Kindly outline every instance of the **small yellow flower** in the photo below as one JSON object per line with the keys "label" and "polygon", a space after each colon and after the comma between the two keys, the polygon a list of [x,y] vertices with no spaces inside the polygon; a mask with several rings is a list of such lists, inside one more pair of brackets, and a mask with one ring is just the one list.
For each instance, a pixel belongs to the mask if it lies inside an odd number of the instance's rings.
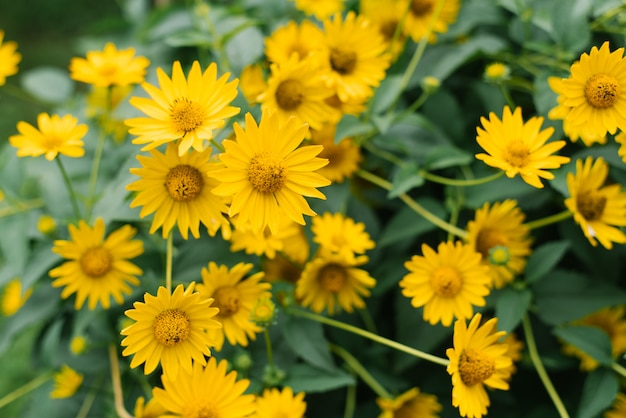
{"label": "small yellow flower", "polygon": [[510,68],[505,64],[499,62],[495,62],[486,66],[485,69],[484,75],[487,80],[493,82],[499,82],[508,79],[510,75]]}
{"label": "small yellow flower", "polygon": [[4,31],[0,30],[0,87],[6,83],[6,77],[16,74],[18,70],[17,64],[21,61],[21,54],[17,52],[17,43],[13,41],[3,42],[4,38]]}
{"label": "small yellow flower", "polygon": [[54,388],[50,395],[50,397],[55,399],[68,398],[74,395],[81,385],[83,381],[83,375],[77,372],[68,366],[67,365],[63,365],[60,370],[54,376]]}
{"label": "small yellow flower", "polygon": [[311,229],[314,234],[313,241],[320,245],[321,251],[334,253],[346,251],[356,254],[363,254],[368,250],[375,248],[375,243],[371,239],[368,232],[365,231],[365,224],[361,222],[355,222],[352,218],[347,217],[340,213],[334,213],[326,212],[320,216],[313,217]]}
{"label": "small yellow flower", "polygon": [[294,53],[300,60],[304,59],[314,52],[319,51],[324,47],[324,33],[316,24],[309,20],[305,19],[299,25],[294,20],[290,21],[285,25],[278,28],[269,36],[265,38],[265,53],[269,62],[276,63],[281,63],[287,61]]}
{"label": "small yellow flower", "polygon": [[155,398],[150,399],[146,404],[145,398],[140,396],[136,401],[134,411],[134,418],[158,418],[164,415],[168,412]]}
{"label": "small yellow flower", "polygon": [[[439,1],[435,0],[402,0],[401,3],[402,10],[409,10],[403,28],[405,34],[411,37],[413,41],[418,42],[427,35],[427,30],[431,25]],[[442,34],[448,31],[448,26],[456,22],[460,7],[461,0],[443,0],[444,3],[432,27],[433,28],[428,38],[429,42],[434,43],[437,38],[436,34]]]}
{"label": "small yellow flower", "polygon": [[304,400],[305,393],[303,392],[294,395],[293,390],[289,387],[285,387],[281,390],[274,388],[265,389],[262,394],[256,398],[256,413],[249,418],[276,418],[280,417],[291,418],[303,418],[306,410],[306,403]]}
{"label": "small yellow flower", "polygon": [[257,300],[252,309],[250,315],[250,320],[257,325],[262,327],[266,327],[270,325],[274,322],[276,315],[276,306],[270,297],[262,297]]}
{"label": "small yellow flower", "polygon": [[85,352],[87,345],[87,341],[85,337],[81,336],[74,336],[70,342],[70,350],[73,354],[78,355],[79,355]]}
{"label": "small yellow flower", "polygon": [[44,214],[40,216],[37,223],[37,227],[38,231],[45,235],[49,235],[53,234],[56,230],[56,221],[52,216]]}
{"label": "small yellow flower", "polygon": [[2,297],[1,307],[3,315],[8,316],[14,315],[24,304],[28,300],[32,293],[32,288],[27,289],[24,293],[22,290],[22,284],[20,278],[15,278],[6,285]]}
{"label": "small yellow flower", "polygon": [[436,395],[422,393],[418,388],[414,387],[392,399],[379,398],[376,400],[378,405],[381,409],[381,413],[378,418],[406,418],[410,417],[421,418],[438,418],[443,406],[437,400]]}

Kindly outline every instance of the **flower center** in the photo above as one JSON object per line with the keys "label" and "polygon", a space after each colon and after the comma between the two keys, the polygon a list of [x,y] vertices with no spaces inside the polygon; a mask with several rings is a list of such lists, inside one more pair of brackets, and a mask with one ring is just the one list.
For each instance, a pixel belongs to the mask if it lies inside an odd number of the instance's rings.
{"label": "flower center", "polygon": [[387,41],[391,41],[396,31],[397,27],[399,23],[397,20],[388,20],[386,21],[380,25],[380,29],[379,30],[380,32]]}
{"label": "flower center", "polygon": [[333,48],[330,54],[330,62],[332,69],[342,75],[346,75],[352,73],[356,66],[357,60],[357,56],[355,52],[349,51]]}
{"label": "flower center", "polygon": [[347,273],[344,267],[336,264],[328,264],[320,269],[318,273],[318,279],[322,286],[326,291],[336,293],[342,290],[347,280]]}
{"label": "flower center", "polygon": [[213,295],[215,300],[214,305],[220,309],[219,314],[222,317],[229,317],[235,314],[239,309],[239,293],[235,287],[231,286],[224,286],[216,289]]}
{"label": "flower center", "polygon": [[280,83],[275,94],[276,102],[281,109],[289,111],[296,109],[303,101],[303,91],[302,84],[295,80],[288,79]]}
{"label": "flower center", "polygon": [[107,249],[100,247],[94,247],[89,249],[81,256],[80,261],[81,270],[86,274],[92,278],[99,278],[103,276],[111,270],[113,260],[111,254]]}
{"label": "flower center", "polygon": [[191,324],[189,318],[186,313],[176,308],[163,311],[156,316],[153,323],[153,331],[155,339],[164,346],[170,347],[185,341],[189,336],[191,329]]}
{"label": "flower center", "polygon": [[475,246],[477,251],[481,254],[483,259],[488,259],[490,254],[490,250],[495,247],[500,246],[506,246],[508,242],[505,235],[500,232],[496,229],[492,228],[484,228],[479,231],[477,237]]}
{"label": "flower center", "polygon": [[431,275],[431,285],[434,290],[439,296],[448,297],[453,297],[457,295],[461,289],[463,282],[462,278],[457,269],[447,266],[443,266],[436,269]]}
{"label": "flower center", "polygon": [[104,63],[98,70],[99,74],[103,77],[111,77],[117,73],[118,71],[118,66],[111,63]]}
{"label": "flower center", "polygon": [[44,137],[43,144],[43,148],[47,150],[56,150],[61,147],[63,143],[63,139],[57,136],[53,135],[45,135]]}
{"label": "flower center", "polygon": [[294,54],[292,53],[297,53],[300,60],[302,60],[307,57],[309,53],[309,49],[305,47],[302,43],[298,42],[291,44],[289,50],[290,51],[289,55]]}
{"label": "flower center", "polygon": [[417,16],[423,16],[431,13],[433,8],[433,4],[432,0],[412,0],[410,8],[411,9],[411,13]]}
{"label": "flower center", "polygon": [[[426,413],[424,406],[418,399],[411,399],[405,403],[397,410],[393,412],[393,418],[411,418],[423,416],[429,416],[431,415]],[[426,415],[422,415],[423,412]]]}
{"label": "flower center", "polygon": [[189,201],[195,199],[202,192],[204,184],[204,177],[198,169],[189,165],[177,165],[171,169],[166,176],[165,181],[165,187],[170,196],[176,201]]}
{"label": "flower center", "polygon": [[504,159],[513,167],[520,168],[525,166],[528,162],[528,158],[530,154],[528,147],[522,140],[516,139],[518,140],[513,140],[508,143],[504,152]]}
{"label": "flower center", "polygon": [[262,153],[254,156],[251,160],[248,169],[248,179],[255,190],[264,193],[274,193],[280,190],[283,186],[286,180],[286,168],[272,158],[266,153]]}
{"label": "flower center", "polygon": [[208,401],[200,400],[193,404],[185,406],[183,411],[182,418],[219,418],[219,414],[215,406]]}
{"label": "flower center", "polygon": [[485,354],[472,349],[464,349],[460,357],[458,366],[461,379],[465,385],[471,386],[483,382],[493,375],[495,371],[495,363],[492,358]]}
{"label": "flower center", "polygon": [[489,250],[489,254],[488,259],[489,263],[496,265],[501,265],[499,266],[505,265],[509,262],[510,258],[510,253],[508,247],[501,245],[496,245]]}
{"label": "flower center", "polygon": [[590,221],[598,220],[602,215],[604,211],[607,200],[605,196],[595,194],[587,192],[588,193],[584,193],[578,194],[576,201],[576,205],[578,210],[581,214],[585,220]]}
{"label": "flower center", "polygon": [[598,108],[607,108],[613,106],[620,94],[620,86],[616,78],[609,74],[599,73],[590,77],[587,81],[584,88],[584,93],[588,103],[592,106]]}
{"label": "flower center", "polygon": [[204,107],[186,98],[181,98],[179,99],[175,99],[170,107],[170,118],[176,132],[183,132],[183,135],[196,129],[202,125],[206,121],[207,117]]}

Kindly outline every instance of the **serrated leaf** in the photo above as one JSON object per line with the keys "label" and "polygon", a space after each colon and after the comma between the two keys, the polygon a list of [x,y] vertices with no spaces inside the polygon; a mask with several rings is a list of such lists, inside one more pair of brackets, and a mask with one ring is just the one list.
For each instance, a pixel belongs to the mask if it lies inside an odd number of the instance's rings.
{"label": "serrated leaf", "polygon": [[426,156],[423,164],[425,169],[436,170],[445,168],[470,164],[474,158],[470,153],[452,146],[440,146],[431,150]]}
{"label": "serrated leaf", "polygon": [[577,418],[592,418],[597,417],[599,413],[611,406],[617,394],[619,387],[616,375],[613,371],[606,368],[599,368],[588,374],[583,387],[583,391],[578,409]]}
{"label": "serrated leaf", "polygon": [[344,138],[349,137],[353,137],[373,132],[375,129],[373,125],[369,123],[361,121],[360,119],[352,115],[345,115],[340,121],[337,125],[335,133],[335,143],[337,143]]}
{"label": "serrated leaf", "polygon": [[284,322],[282,330],[286,341],[295,353],[305,361],[319,369],[327,371],[332,371],[336,368],[321,324],[306,319],[289,316]]}
{"label": "serrated leaf", "polygon": [[344,371],[336,368],[330,371],[319,369],[307,364],[297,364],[289,369],[287,377],[283,383],[284,386],[292,388],[295,393],[302,392],[310,393],[319,392],[323,392],[338,388],[355,384],[355,379],[351,375]]}
{"label": "serrated leaf", "polygon": [[423,185],[425,181],[419,171],[419,166],[413,162],[402,165],[396,172],[392,181],[392,188],[387,195],[389,199],[395,198],[401,194],[405,193],[414,188]]}
{"label": "serrated leaf", "polygon": [[570,326],[554,328],[553,332],[556,336],[568,343],[573,345],[583,351],[601,364],[609,366],[613,363],[611,352],[611,341],[607,333],[598,327],[590,326],[574,325]]}
{"label": "serrated leaf", "polygon": [[505,288],[498,296],[495,306],[495,314],[498,319],[498,329],[510,332],[517,326],[528,309],[530,305],[532,294],[529,290],[525,289],[521,290],[517,290],[510,288]]}
{"label": "serrated leaf", "polygon": [[62,102],[70,97],[72,93],[74,84],[68,76],[66,71],[53,67],[40,67],[24,72],[21,76],[21,83],[24,89],[32,95],[43,101],[53,103],[58,103]]}
{"label": "serrated leaf", "polygon": [[541,279],[553,269],[560,261],[570,246],[569,242],[565,241],[557,241],[544,244],[536,248],[532,253],[528,259],[525,271],[525,279],[527,283],[533,283]]}

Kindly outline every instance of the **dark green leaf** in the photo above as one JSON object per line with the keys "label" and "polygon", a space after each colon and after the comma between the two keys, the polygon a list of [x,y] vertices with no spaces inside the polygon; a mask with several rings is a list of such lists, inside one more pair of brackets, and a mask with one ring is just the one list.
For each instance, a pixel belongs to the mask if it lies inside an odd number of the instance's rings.
{"label": "dark green leaf", "polygon": [[556,327],[553,331],[555,335],[559,338],[583,351],[601,364],[606,365],[611,365],[613,361],[611,354],[611,342],[607,333],[598,327],[590,326],[577,326]]}
{"label": "dark green leaf", "polygon": [[599,368],[588,374],[583,387],[583,392],[578,409],[577,418],[592,418],[597,417],[599,413],[611,406],[617,394],[619,387],[617,378],[614,372],[606,368]]}
{"label": "dark green leaf", "polygon": [[299,355],[303,360],[319,369],[331,372],[336,369],[322,327],[320,323],[297,317],[289,316],[285,321],[283,325],[283,334],[286,341],[295,353]]}
{"label": "dark green leaf", "polygon": [[340,369],[324,370],[316,368],[307,364],[296,364],[288,370],[288,376],[282,384],[287,387],[291,387],[295,393],[302,392],[310,393],[327,391],[338,388],[355,384],[355,380],[351,375]]}
{"label": "dark green leaf", "polygon": [[445,168],[470,164],[474,158],[472,155],[465,151],[455,147],[445,145],[434,148],[426,155],[424,163],[424,168],[431,170],[436,170]]}
{"label": "dark green leaf", "polygon": [[528,289],[518,290],[511,288],[505,288],[498,296],[495,306],[495,314],[498,319],[498,329],[510,332],[517,326],[528,309],[531,301],[532,295]]}
{"label": "dark green leaf", "polygon": [[401,166],[396,172],[392,181],[392,190],[389,191],[388,198],[392,199],[402,194],[407,192],[413,188],[418,187],[424,184],[425,180],[420,174],[418,165],[414,163],[408,163]]}
{"label": "dark green leaf", "polygon": [[525,279],[527,283],[533,283],[541,279],[553,269],[560,261],[570,246],[569,242],[565,241],[556,241],[543,244],[534,250],[528,259],[525,271]]}
{"label": "dark green leaf", "polygon": [[384,79],[376,90],[374,98],[373,109],[374,113],[380,113],[386,111],[393,103],[401,92],[400,89],[400,83],[403,76],[395,74],[397,75],[389,75]]}
{"label": "dark green leaf", "polygon": [[[436,228],[433,224],[422,217],[408,207],[402,207],[389,222],[383,231],[377,245],[383,247],[404,239],[412,237],[416,238],[422,234]],[[434,199],[430,198],[419,198],[415,200],[422,206],[432,213],[439,217],[444,217],[446,212],[441,203]]]}

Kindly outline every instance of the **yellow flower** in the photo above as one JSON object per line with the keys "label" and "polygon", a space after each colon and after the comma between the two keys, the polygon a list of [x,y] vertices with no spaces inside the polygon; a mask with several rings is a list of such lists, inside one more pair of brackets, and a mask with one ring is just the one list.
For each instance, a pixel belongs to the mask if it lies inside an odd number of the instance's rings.
{"label": "yellow flower", "polygon": [[517,370],[515,363],[519,362],[522,357],[522,351],[524,347],[524,343],[516,337],[515,333],[511,333],[506,335],[502,341],[507,347],[506,356],[510,357],[512,361],[511,366],[505,370],[510,374],[514,374]]}
{"label": "yellow flower", "polygon": [[265,54],[269,62],[279,63],[286,62],[294,53],[301,60],[307,58],[312,52],[324,49],[324,33],[315,23],[305,19],[299,25],[294,21],[290,21],[285,25],[278,28],[269,36],[265,38]]}
{"label": "yellow flower", "polygon": [[510,69],[507,65],[500,62],[495,62],[486,66],[485,69],[484,75],[487,80],[494,82],[499,82],[508,79],[510,75]]}
{"label": "yellow flower", "polygon": [[461,417],[480,418],[487,413],[487,407],[491,404],[484,386],[494,389],[508,390],[510,374],[508,370],[512,363],[511,358],[507,356],[507,346],[497,341],[507,333],[503,331],[496,331],[497,318],[493,318],[487,321],[481,326],[481,313],[476,313],[466,328],[465,318],[455,321],[453,339],[454,347],[446,349],[446,354],[450,361],[446,371],[452,376],[452,405],[458,407]]}
{"label": "yellow flower", "polygon": [[241,72],[239,87],[247,101],[251,105],[258,103],[258,96],[266,90],[267,86],[262,68],[259,64],[252,64],[244,67]]}
{"label": "yellow flower", "polygon": [[260,281],[265,277],[263,272],[256,273],[246,278],[245,277],[254,266],[250,263],[239,263],[230,269],[224,265],[219,266],[214,262],[210,262],[201,272],[203,282],[197,286],[198,292],[205,298],[215,298],[214,306],[220,309],[216,319],[223,324],[223,328],[209,330],[208,334],[214,342],[215,350],[221,351],[226,338],[231,345],[239,345],[244,347],[248,345],[249,340],[256,340],[256,333],[263,331],[260,327],[250,321],[250,315],[256,301],[260,298],[272,296],[269,292],[271,285]]}
{"label": "yellow flower", "polygon": [[406,417],[427,418],[438,418],[443,406],[437,400],[436,395],[422,393],[418,388],[414,387],[392,399],[379,398],[376,400],[378,405],[381,409],[381,413],[378,418],[402,418]]}
{"label": "yellow flower", "polygon": [[207,332],[221,328],[221,324],[214,319],[219,309],[211,306],[213,299],[202,298],[201,294],[194,291],[195,282],[191,282],[185,291],[182,284],[177,286],[173,293],[160,285],[156,296],[145,293],[143,302],[135,302],[132,309],[125,311],[125,315],[136,322],[122,330],[120,334],[126,336],[120,344],[125,348],[121,355],[126,356],[134,354],[130,367],[135,368],[145,362],[144,373],[150,374],[161,364],[164,373],[175,379],[179,372],[192,373],[192,359],[195,365],[206,365],[205,356],[211,356],[209,348],[214,345],[214,341]]}
{"label": "yellow flower", "polygon": [[626,163],[626,132],[620,132],[615,136],[615,140],[618,145],[619,143],[618,155],[621,157],[622,161]]}
{"label": "yellow flower", "polygon": [[139,136],[131,141],[136,144],[146,144],[141,151],[151,150],[163,144],[178,140],[178,153],[181,157],[192,147],[199,152],[205,149],[204,141],[213,139],[213,130],[223,127],[226,119],[239,113],[239,109],[228,105],[236,97],[238,80],[228,81],[230,72],[217,79],[217,65],[213,63],[202,73],[199,62],[194,60],[187,79],[178,60],[173,64],[171,80],[160,67],[156,70],[160,89],[146,82],[141,85],[151,98],[131,97],[130,103],[149,117],[144,117],[127,119],[126,124],[131,127],[128,133]]}
{"label": "yellow flower", "polygon": [[317,19],[322,20],[336,13],[341,12],[344,8],[343,0],[290,0],[296,3],[295,4],[296,8],[308,15],[314,15]]}
{"label": "yellow flower", "polygon": [[[482,255],[482,262],[489,267],[492,284],[495,288],[501,288],[514,279],[516,274],[522,274],[526,265],[526,258],[530,253],[531,240],[528,227],[523,223],[526,215],[518,208],[516,200],[505,200],[504,202],[486,203],[476,211],[474,219],[468,223],[467,228],[468,233],[467,240],[469,245]],[[506,259],[499,263],[493,261],[492,256],[499,249],[506,251]]]}
{"label": "yellow flower", "polygon": [[162,406],[158,402],[155,398],[150,399],[146,404],[144,397],[140,397],[136,401],[134,411],[134,418],[159,418],[163,415],[166,415],[168,411]]}
{"label": "yellow flower", "polygon": [[410,271],[399,283],[404,296],[411,298],[411,304],[416,308],[424,306],[423,319],[433,325],[440,322],[445,326],[451,326],[453,318],[462,319],[470,318],[473,313],[473,306],[485,306],[485,296],[489,294],[490,279],[488,267],[481,263],[481,255],[470,246],[457,241],[456,243],[450,241],[439,243],[436,253],[428,244],[422,244],[422,250],[423,256],[414,255],[411,260],[405,262],[405,267]]}
{"label": "yellow flower", "polygon": [[303,418],[306,410],[306,403],[304,400],[305,393],[301,392],[294,396],[293,390],[289,387],[285,387],[281,390],[274,388],[268,388],[263,391],[262,395],[256,398],[256,413],[250,416],[253,418],[275,418],[279,417],[298,418]]}
{"label": "yellow flower", "polygon": [[166,416],[171,418],[208,417],[241,418],[247,417],[255,411],[255,396],[251,394],[244,394],[250,383],[247,379],[237,380],[237,371],[227,372],[227,360],[222,360],[218,363],[213,356],[204,369],[199,362],[195,362],[190,370],[182,370],[178,376],[174,377],[166,373],[162,375],[163,388],[153,388],[153,396],[164,408],[171,413]]}
{"label": "yellow flower", "polygon": [[[581,319],[572,323],[575,325],[590,326],[598,328],[607,334],[611,342],[611,350],[613,358],[617,358],[626,353],[626,319],[624,315],[626,311],[626,306],[618,306],[604,308]],[[563,352],[568,355],[574,356],[580,358],[580,369],[587,372],[594,370],[600,365],[595,359],[573,345],[567,343],[563,345]]]}
{"label": "yellow flower", "polygon": [[371,20],[377,27],[379,32],[383,37],[388,49],[391,45],[391,54],[394,60],[402,53],[406,40],[406,36],[401,30],[398,34],[394,44],[392,45],[393,40],[401,21],[406,7],[401,0],[360,0],[359,5],[359,10],[361,14]]}
{"label": "yellow flower", "polygon": [[299,125],[293,117],[284,124],[280,124],[278,115],[274,112],[264,111],[259,125],[249,113],[245,117],[245,130],[237,123],[233,124],[237,140],[224,140],[222,143],[226,151],[218,156],[226,168],[216,170],[209,174],[221,182],[213,191],[216,195],[232,197],[228,215],[232,217],[238,215],[238,222],[249,223],[254,230],[262,231],[267,225],[274,234],[278,231],[281,217],[287,217],[300,224],[306,224],[302,215],[314,216],[315,212],[310,208],[304,196],[325,199],[324,195],[316,188],[330,185],[329,181],[314,171],[327,164],[327,160],[316,157],[323,148],[319,146],[300,146],[308,129],[306,125]]}
{"label": "yellow flower", "polygon": [[68,228],[71,240],[55,240],[52,251],[68,260],[61,265],[49,271],[49,276],[56,279],[51,283],[53,287],[64,287],[61,296],[64,300],[76,292],[75,309],[80,309],[88,298],[88,308],[93,311],[99,301],[104,309],[109,309],[111,296],[119,304],[123,303],[124,295],[133,292],[129,285],[139,286],[139,280],[136,276],[143,274],[141,269],[127,260],[137,257],[143,253],[143,242],[139,240],[132,240],[137,230],[128,224],[114,231],[105,239],[105,225],[103,219],[98,217],[93,228],[84,221],[80,221],[78,227],[70,224]]}
{"label": "yellow flower", "polygon": [[371,240],[369,235],[365,230],[365,224],[360,222],[355,222],[352,218],[346,217],[340,213],[333,214],[325,211],[324,215],[313,217],[311,229],[314,235],[313,241],[319,244],[322,251],[333,252],[339,252],[346,251],[357,254],[362,254],[375,247],[375,243]]}
{"label": "yellow flower", "polygon": [[612,406],[612,410],[604,412],[603,418],[622,418],[626,417],[626,395],[623,393],[618,393]]}
{"label": "yellow flower", "polygon": [[567,173],[567,184],[570,197],[565,200],[565,205],[574,215],[574,219],[580,226],[584,234],[593,246],[597,246],[597,241],[607,249],[612,249],[612,243],[626,243],[626,235],[617,227],[626,226],[626,193],[622,191],[620,183],[603,186],[608,176],[609,167],[601,156],[594,161],[590,155],[584,162],[580,160],[576,160],[576,173]]}
{"label": "yellow flower", "polygon": [[590,135],[596,137],[603,137],[607,132],[614,134],[617,129],[626,130],[626,95],[622,94],[622,90],[626,87],[626,59],[624,55],[624,48],[619,48],[611,53],[608,40],[599,49],[594,45],[589,54],[583,53],[579,60],[570,66],[570,76],[559,83],[552,82],[550,85],[560,97],[556,100],[566,111],[557,116],[566,122],[571,123],[575,130],[583,129]]}
{"label": "yellow flower", "polygon": [[260,297],[255,303],[251,310],[250,317],[250,321],[261,327],[267,327],[273,323],[275,323],[276,313],[276,306],[270,297]]}
{"label": "yellow flower", "polygon": [[87,340],[82,336],[76,336],[74,337],[73,337],[70,343],[70,350],[73,354],[78,355],[84,353],[86,349],[87,345]]}
{"label": "yellow flower", "polygon": [[251,226],[246,224],[237,224],[236,229],[232,232],[230,248],[231,252],[245,250],[246,254],[264,255],[271,259],[275,257],[277,252],[281,252],[285,250],[290,251],[285,244],[292,237],[302,235],[302,226],[287,218],[281,218],[278,233],[272,233],[267,226],[263,231],[254,231]]}
{"label": "yellow flower", "polygon": [[330,86],[335,89],[337,95],[341,101],[346,102],[354,98],[359,99],[370,98],[373,94],[373,87],[377,87],[385,77],[385,72],[390,62],[390,55],[386,53],[386,43],[376,26],[367,18],[350,11],[343,21],[340,14],[335,14],[332,20],[328,19],[324,21],[326,44],[325,58],[331,70],[328,80]]}
{"label": "yellow flower", "polygon": [[341,253],[330,253],[322,254],[306,264],[301,277],[296,284],[296,297],[301,300],[301,304],[319,313],[326,309],[330,315],[335,313],[337,304],[347,312],[366,307],[363,298],[370,296],[370,289],[375,286],[376,280],[370,276],[368,271],[356,268],[368,262],[368,256],[356,256],[349,252]]}
{"label": "yellow flower", "polygon": [[[402,10],[409,9],[403,28],[404,32],[416,42],[418,42],[427,35],[427,30],[430,26],[437,8],[438,0],[402,0]],[[434,24],[432,32],[428,37],[428,41],[432,43],[436,41],[436,34],[441,34],[447,32],[448,26],[452,24],[456,21],[460,7],[460,0],[444,0],[443,6]]]}
{"label": "yellow flower", "polygon": [[29,298],[32,293],[32,288],[27,289],[24,293],[22,290],[22,284],[20,278],[15,278],[6,285],[3,292],[1,305],[1,309],[4,316],[11,316],[18,312],[19,310]]}
{"label": "yellow flower", "polygon": [[51,398],[55,399],[68,398],[73,396],[82,384],[83,380],[83,375],[77,372],[68,366],[64,364],[59,371],[54,374],[54,388],[50,395]]}
{"label": "yellow flower", "polygon": [[4,31],[0,30],[0,87],[6,83],[6,77],[16,74],[18,70],[17,64],[21,61],[21,54],[17,52],[17,42],[11,41],[3,42],[4,38]]}
{"label": "yellow flower", "polygon": [[53,234],[56,230],[56,221],[52,216],[43,214],[43,215],[39,216],[37,223],[37,227],[38,231],[45,235],[49,235]]}
{"label": "yellow flower", "polygon": [[125,86],[94,87],[88,95],[86,99],[87,105],[85,112],[87,116],[91,118],[108,113],[112,110],[117,108],[130,93],[132,91],[133,87],[129,85]]}
{"label": "yellow flower", "polygon": [[151,62],[145,57],[141,56],[135,57],[135,48],[129,48],[118,51],[116,47],[113,43],[109,42],[104,46],[104,51],[88,51],[85,58],[75,57],[71,59],[69,68],[70,72],[70,77],[74,80],[91,84],[97,87],[108,87],[113,85],[124,86],[140,83],[144,81],[146,69]]}
{"label": "yellow flower", "polygon": [[175,144],[169,143],[164,154],[157,150],[150,150],[150,157],[138,155],[137,159],[143,167],[130,169],[131,173],[137,175],[140,179],[126,186],[127,190],[139,192],[130,204],[131,208],[142,206],[139,217],[143,218],[155,212],[149,233],[153,233],[162,226],[162,235],[165,239],[176,224],[183,239],[188,239],[189,230],[195,239],[200,237],[199,228],[201,222],[207,229],[208,233],[213,237],[221,227],[226,227],[230,224],[223,214],[229,210],[223,199],[211,191],[218,182],[207,174],[215,170],[215,165],[209,161],[211,148],[198,152],[192,152],[179,155]]}
{"label": "yellow flower", "polygon": [[84,155],[84,151],[82,138],[86,135],[88,128],[86,124],[77,125],[78,119],[68,114],[61,117],[57,115],[50,116],[46,113],[40,113],[38,116],[38,129],[30,124],[22,121],[18,122],[17,127],[20,134],[9,137],[9,142],[18,149],[16,154],[20,157],[30,156],[35,157],[45,154],[45,158],[51,162],[59,153],[74,158],[80,157]]}
{"label": "yellow flower", "polygon": [[491,112],[488,120],[481,116],[481,121],[483,128],[477,127],[477,142],[487,153],[476,154],[476,158],[483,161],[488,165],[505,171],[506,175],[511,178],[519,174],[526,183],[537,188],[544,188],[540,178],[553,179],[554,175],[545,169],[555,169],[570,161],[569,157],[551,155],[565,146],[567,142],[560,140],[545,144],[555,130],[551,127],[541,130],[544,117],[531,117],[525,124],[522,118],[521,108],[516,108],[513,114],[509,107],[505,105],[502,120],[498,119],[495,113]]}
{"label": "yellow flower", "polygon": [[318,170],[319,173],[334,183],[338,183],[342,182],[347,178],[351,178],[358,169],[362,158],[359,146],[355,145],[351,138],[343,138],[336,144],[335,139],[336,124],[332,123],[327,123],[319,130],[311,130],[311,144],[323,145],[323,149],[319,156],[329,160],[328,165]]}

